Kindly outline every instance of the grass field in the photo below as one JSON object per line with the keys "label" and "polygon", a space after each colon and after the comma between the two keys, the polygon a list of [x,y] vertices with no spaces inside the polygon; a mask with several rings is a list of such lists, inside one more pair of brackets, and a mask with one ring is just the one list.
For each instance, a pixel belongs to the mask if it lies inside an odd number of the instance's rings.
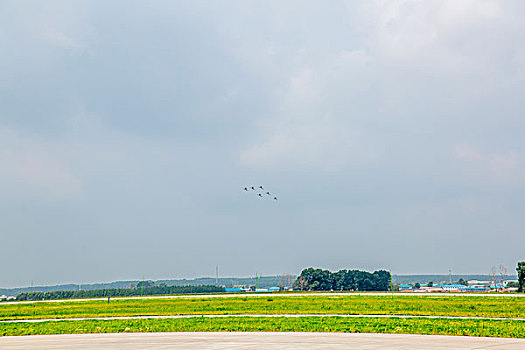
{"label": "grass field", "polygon": [[288,318],[281,317],[273,318],[255,318],[251,317],[241,318],[228,317],[224,318],[210,318],[200,317],[188,319],[151,319],[129,320],[112,320],[102,321],[98,320],[76,321],[52,321],[36,323],[6,323],[0,325],[0,336],[52,334],[114,333],[121,332],[136,332],[227,331],[314,332],[394,333],[399,334],[421,334],[518,338],[525,338],[525,321],[468,320],[426,319],[364,318],[323,317],[309,316],[310,317]]}
{"label": "grass field", "polygon": [[[131,299],[113,300],[109,303],[103,300],[75,302],[4,304],[0,306],[0,319],[7,320],[134,316],[194,315],[303,314],[405,315],[525,318],[525,298],[513,297],[426,296],[396,296],[393,301],[390,296],[367,295],[329,296],[302,296],[284,297],[274,295],[256,298],[236,297],[231,298],[157,299]],[[179,319],[90,320],[55,321],[32,323],[0,323],[0,335],[136,332],[218,331],[275,331],[342,332],[398,333],[460,335],[525,338],[525,321],[515,320],[500,320],[400,318],[354,318],[305,316],[296,318],[274,317],[240,317],[210,318],[202,317]]]}
{"label": "grass field", "polygon": [[95,301],[50,303],[4,304],[0,306],[0,320],[65,318],[155,315],[248,314],[361,314],[394,315],[422,315],[525,318],[525,298],[513,297],[499,298],[495,297],[441,296],[396,296],[394,300],[387,296],[350,296],[312,296],[290,297],[268,296],[257,298],[240,297],[236,298],[180,299],[133,299],[113,300],[108,304],[105,300]]}

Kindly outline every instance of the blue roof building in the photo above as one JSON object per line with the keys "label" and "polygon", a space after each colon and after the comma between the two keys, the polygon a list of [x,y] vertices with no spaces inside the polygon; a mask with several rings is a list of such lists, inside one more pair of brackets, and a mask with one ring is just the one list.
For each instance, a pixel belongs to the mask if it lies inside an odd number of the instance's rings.
{"label": "blue roof building", "polygon": [[486,289],[485,287],[477,286],[466,286],[461,290],[468,291],[486,291]]}

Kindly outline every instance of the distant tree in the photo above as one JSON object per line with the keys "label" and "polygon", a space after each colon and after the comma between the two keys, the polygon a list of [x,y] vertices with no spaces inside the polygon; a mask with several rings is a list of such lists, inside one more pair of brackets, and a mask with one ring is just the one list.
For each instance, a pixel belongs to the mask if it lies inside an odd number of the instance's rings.
{"label": "distant tree", "polygon": [[507,283],[507,287],[514,288],[519,287],[519,283],[514,281],[511,281]]}
{"label": "distant tree", "polygon": [[339,291],[345,290],[347,286],[346,285],[346,277],[348,273],[346,270],[341,270],[337,272],[332,274],[332,277],[333,289]]}
{"label": "distant tree", "polygon": [[414,286],[416,290],[417,289],[420,289],[421,286],[419,282],[416,282]]}
{"label": "distant tree", "polygon": [[372,273],[358,270],[341,270],[334,273],[327,270],[308,268],[302,271],[294,284],[295,288],[302,290],[324,291],[331,290],[348,290],[371,291],[388,291],[390,288],[390,281],[391,277],[390,272],[382,270],[376,271]]}
{"label": "distant tree", "polygon": [[306,289],[315,291],[320,290],[330,290],[332,287],[331,274],[329,271],[320,269],[309,268],[302,271],[300,277],[306,281]]}
{"label": "distant tree", "polygon": [[490,271],[490,275],[492,279],[494,286],[494,288],[496,288],[497,282],[496,277],[497,271],[496,266],[492,266]]}
{"label": "distant tree", "polygon": [[365,291],[372,291],[375,289],[373,281],[369,278],[365,278],[362,282],[362,290]]}
{"label": "distant tree", "polygon": [[288,275],[285,275],[285,286],[288,288],[292,287],[294,282],[294,276],[290,274],[286,274]]}
{"label": "distant tree", "polygon": [[518,273],[518,292],[524,292],[525,290],[525,261],[521,262],[518,262],[517,269],[516,269]]}
{"label": "distant tree", "polygon": [[136,288],[140,288],[144,287],[145,288],[152,287],[156,284],[152,281],[141,281],[137,283]]}
{"label": "distant tree", "polygon": [[391,275],[389,271],[384,270],[381,270],[373,272],[374,282],[374,286],[375,290],[382,291],[389,291],[390,289]]}
{"label": "distant tree", "polygon": [[433,285],[433,281],[431,281],[427,283],[427,287],[432,287]]}
{"label": "distant tree", "polygon": [[299,276],[296,281],[295,280],[294,287],[295,289],[303,291],[306,290],[308,283],[304,276]]}
{"label": "distant tree", "polygon": [[501,285],[503,286],[505,278],[506,272],[507,274],[507,269],[504,265],[500,264],[499,267],[499,274],[501,278]]}
{"label": "distant tree", "polygon": [[460,278],[457,283],[461,285],[467,286],[468,285],[467,281],[466,281],[462,278]]}
{"label": "distant tree", "polygon": [[[21,301],[26,300],[45,300],[62,299],[85,298],[103,297],[132,296],[136,296],[141,294],[143,290],[135,288],[127,288],[125,289],[110,289],[88,290],[69,290],[45,292],[35,292],[29,293],[25,292],[17,295],[17,300]],[[144,295],[166,295],[170,294],[201,293],[224,292],[225,291],[223,287],[209,285],[193,286],[188,285],[184,286],[174,286],[164,287],[156,286],[144,288]]]}

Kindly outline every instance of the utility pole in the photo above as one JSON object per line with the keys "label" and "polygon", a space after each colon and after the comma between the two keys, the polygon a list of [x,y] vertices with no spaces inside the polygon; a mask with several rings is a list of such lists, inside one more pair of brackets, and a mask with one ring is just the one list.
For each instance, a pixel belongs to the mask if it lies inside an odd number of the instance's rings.
{"label": "utility pole", "polygon": [[143,275],[141,289],[141,301],[143,297],[144,287],[144,273]]}
{"label": "utility pole", "polygon": [[218,265],[216,265],[216,286],[218,286],[218,281],[219,269]]}
{"label": "utility pole", "polygon": [[452,284],[452,279],[451,274],[452,270],[450,268],[449,271],[449,284]]}
{"label": "utility pole", "polygon": [[[34,300],[33,297],[34,299],[33,293],[32,295],[33,291],[33,280],[31,280],[31,299],[29,300]],[[33,305],[33,317],[36,313],[36,303],[31,304]]]}
{"label": "utility pole", "polygon": [[391,289],[392,301],[394,301],[394,294],[393,285],[392,274],[390,270],[390,285]]}

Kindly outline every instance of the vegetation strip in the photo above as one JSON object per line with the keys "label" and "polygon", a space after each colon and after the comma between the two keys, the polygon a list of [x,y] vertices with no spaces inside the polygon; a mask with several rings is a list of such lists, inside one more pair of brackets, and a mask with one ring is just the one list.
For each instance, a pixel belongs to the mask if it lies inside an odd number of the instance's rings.
{"label": "vegetation strip", "polygon": [[[507,294],[499,293],[490,294],[488,293],[445,293],[439,292],[435,293],[427,292],[423,293],[413,292],[409,293],[373,292],[295,292],[292,293],[285,292],[281,293],[249,293],[199,294],[177,295],[132,296],[126,297],[111,297],[111,300],[138,300],[161,299],[195,299],[218,298],[235,298],[239,297],[252,298],[266,297],[270,296],[283,297],[318,296],[368,296],[423,297],[454,297],[507,298],[525,298],[525,294],[505,293]],[[16,301],[10,302],[0,302],[0,306],[9,305],[43,303],[83,302],[90,301],[97,301],[104,300],[107,298],[83,298],[79,299],[61,299],[39,300]]]}
{"label": "vegetation strip", "polygon": [[447,319],[372,317],[358,318],[307,316],[289,318],[282,317],[222,317],[218,318],[200,317],[169,319],[154,319],[148,318],[120,320],[88,320],[29,323],[17,322],[0,324],[0,336],[62,334],[111,333],[134,332],[207,332],[215,331],[242,332],[335,332],[413,334],[472,336],[518,338],[525,338],[525,322],[509,320]]}
{"label": "vegetation strip", "polygon": [[284,298],[277,295],[267,295],[259,298],[248,298],[241,296],[234,298],[184,299],[111,300],[108,304],[107,300],[83,302],[16,304],[0,307],[0,320],[49,319],[83,318],[184,315],[244,315],[248,314],[273,315],[277,314],[320,315],[385,315],[442,316],[503,318],[525,318],[525,298],[480,298],[437,296],[433,298],[398,296],[393,301],[391,297],[370,295],[365,296],[345,295],[310,296],[288,297]]}
{"label": "vegetation strip", "polygon": [[239,318],[252,317],[256,318],[267,317],[273,318],[278,317],[292,318],[309,317],[322,317],[365,318],[412,318],[435,319],[480,320],[502,320],[525,321],[525,318],[482,317],[443,316],[436,315],[432,316],[418,315],[355,315],[333,314],[276,314],[272,315],[264,314],[242,314],[232,315],[227,315],[152,315],[136,316],[96,317],[74,318],[50,319],[38,319],[16,320],[2,320],[0,323],[31,323],[50,322],[73,321],[96,320],[121,320],[144,319],[169,319],[192,318],[204,317],[209,318],[223,318],[234,317]]}

